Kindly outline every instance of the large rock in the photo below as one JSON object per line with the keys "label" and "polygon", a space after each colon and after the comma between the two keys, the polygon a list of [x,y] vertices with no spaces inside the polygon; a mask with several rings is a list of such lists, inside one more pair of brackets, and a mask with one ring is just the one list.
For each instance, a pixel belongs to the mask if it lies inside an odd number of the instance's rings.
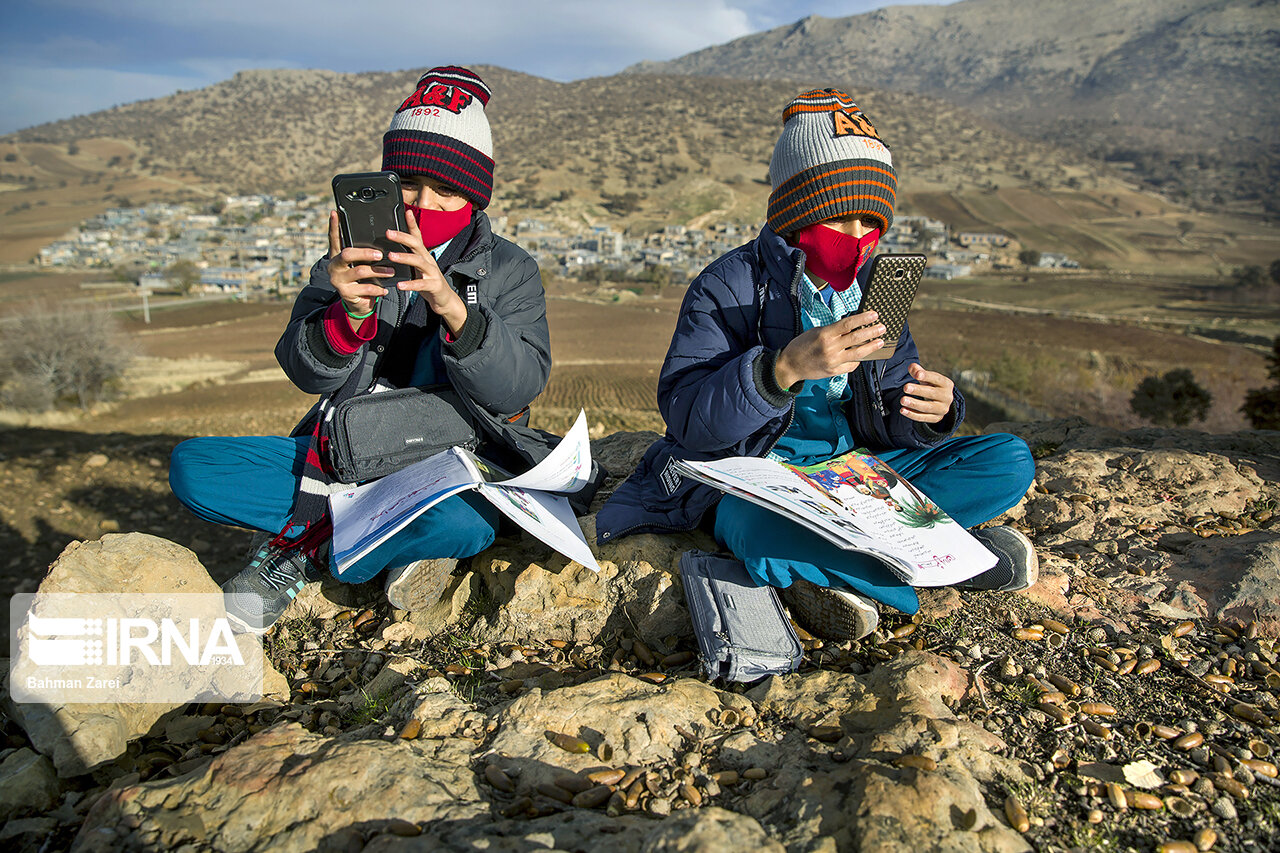
{"label": "large rock", "polygon": [[[958,719],[952,711],[970,691],[970,674],[953,662],[928,653],[907,652],[864,677],[827,672],[771,678],[749,693],[764,715],[778,715],[796,727],[780,741],[763,739],[748,730],[725,739],[720,759],[731,767],[761,766],[770,770],[769,783],[753,789],[743,802],[743,811],[758,818],[770,833],[792,849],[801,849],[818,836],[830,836],[835,849],[890,851],[945,850],[1013,853],[1031,848],[987,808],[980,783],[1022,774],[1016,765],[998,754],[1004,743],[975,723]],[[838,725],[845,735],[838,746],[843,760],[838,764],[805,735],[812,725]],[[902,755],[923,756],[937,763],[930,771],[896,763]]]}
{"label": "large rock", "polygon": [[735,853],[739,851],[757,851],[761,853],[784,853],[784,846],[768,837],[759,824],[751,818],[716,808],[708,808],[695,814],[674,817],[647,833],[640,849],[645,853]]}
{"label": "large rock", "polygon": [[298,594],[280,618],[284,620],[304,618],[317,619],[331,618],[342,611],[371,606],[382,600],[384,596],[381,578],[361,584],[346,583],[326,575],[320,582],[307,584]]}
{"label": "large rock", "polygon": [[447,824],[487,816],[489,808],[477,789],[475,775],[468,765],[470,744],[435,740],[422,743],[366,741],[344,742],[311,734],[292,723],[269,729],[220,755],[202,769],[176,779],[109,790],[92,806],[72,850],[113,852],[122,848],[175,849],[185,844],[212,845],[219,851],[308,851],[324,848],[347,827],[373,833],[396,822]]}
{"label": "large rock", "polygon": [[[95,542],[71,542],[49,569],[36,594],[95,594],[127,592],[157,594],[220,593],[220,589],[190,550],[146,533],[108,534]],[[129,742],[149,732],[165,715],[186,702],[112,702],[51,705],[9,702],[12,717],[24,730],[37,750],[51,758],[59,776],[81,775],[123,754]],[[287,683],[268,663],[264,663],[264,685],[268,694],[288,693]],[[245,655],[256,652],[257,639],[239,635],[237,639]]]}
{"label": "large rock", "polygon": [[[1071,576],[1091,576],[1105,580],[1106,602],[1095,601],[1086,584],[1062,585],[1064,602],[1042,597],[1041,602],[1069,615],[1131,622],[1147,611],[1167,616],[1231,617],[1245,621],[1256,619],[1264,634],[1280,634],[1280,531],[1274,526],[1250,532],[1256,511],[1280,504],[1280,465],[1275,452],[1280,433],[1256,430],[1216,436],[1191,430],[1138,429],[1124,432],[1096,427],[1076,419],[1030,424],[995,424],[988,429],[1019,433],[1038,454],[1036,482],[1025,507],[1024,518],[1047,566]],[[1062,555],[1072,559],[1064,568]]]}
{"label": "large rock", "polygon": [[634,471],[643,455],[651,445],[661,437],[659,433],[651,431],[623,432],[614,433],[591,441],[592,458],[609,473],[609,478],[593,500],[592,510],[596,510],[606,497]]}
{"label": "large rock", "polygon": [[[491,747],[521,769],[521,785],[531,788],[566,771],[575,772],[600,765],[601,744],[612,750],[612,764],[642,766],[673,760],[685,746],[681,728],[688,732],[706,725],[713,711],[726,707],[742,711],[751,707],[743,696],[722,692],[703,682],[684,677],[657,685],[622,674],[611,674],[583,684],[547,691],[533,689],[497,714],[498,730]],[[585,741],[593,751],[583,754],[569,752],[552,743],[548,734],[565,734]]]}
{"label": "large rock", "polygon": [[783,853],[785,848],[768,838],[757,820],[718,808],[710,807],[659,822],[639,816],[611,818],[597,812],[579,811],[530,820],[491,820],[461,821],[431,825],[420,837],[400,837],[388,832],[378,835],[362,848],[362,853],[436,853],[440,851],[503,853],[525,853],[541,850],[585,851],[608,850],[612,853],[739,853],[745,851],[768,853]]}
{"label": "large rock", "polygon": [[1170,561],[1168,575],[1174,583],[1185,583],[1198,592],[1191,602],[1203,601],[1203,608],[1196,608],[1196,615],[1240,618],[1245,621],[1257,617],[1261,631],[1272,636],[1280,635],[1280,534],[1270,531],[1257,531],[1236,537],[1199,540],[1187,546],[1180,559]]}
{"label": "large rock", "polygon": [[34,811],[45,811],[53,807],[60,792],[59,780],[49,759],[26,748],[20,748],[10,753],[0,764],[0,822],[6,822],[16,815]]}
{"label": "large rock", "polygon": [[[665,639],[691,637],[692,630],[679,579],[679,557],[684,551],[695,548],[715,550],[715,543],[703,533],[693,532],[660,536],[640,534],[595,549],[601,571],[597,573],[548,549],[541,551],[526,539],[519,547],[496,546],[473,561],[473,568],[481,577],[496,610],[480,620],[475,631],[486,640],[545,640],[554,638],[592,643],[619,630],[660,646]],[[587,541],[595,542],[594,515],[580,519]]]}

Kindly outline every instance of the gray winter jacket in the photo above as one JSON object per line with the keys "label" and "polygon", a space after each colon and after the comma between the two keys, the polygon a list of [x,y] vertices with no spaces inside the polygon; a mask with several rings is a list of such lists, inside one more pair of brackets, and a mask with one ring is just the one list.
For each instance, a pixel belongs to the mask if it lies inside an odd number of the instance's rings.
{"label": "gray winter jacket", "polygon": [[[472,237],[459,260],[443,272],[468,305],[468,318],[458,339],[450,343],[440,325],[441,347],[449,382],[458,390],[485,434],[482,450],[494,461],[517,472],[541,461],[559,439],[554,435],[528,427],[528,406],[542,392],[549,377],[551,358],[544,292],[537,263],[514,243],[493,234],[487,215],[476,212]],[[327,255],[313,265],[309,282],[296,299],[288,324],[275,349],[276,358],[292,382],[304,392],[326,395],[342,387],[354,370],[362,372],[358,387],[367,388],[388,372],[381,359],[397,326],[407,312],[410,293],[390,288],[377,307],[378,328],[374,339],[350,355],[338,353],[328,344],[323,327],[325,310],[339,297],[327,275]],[[319,401],[293,430],[293,435],[307,434],[313,429]]]}

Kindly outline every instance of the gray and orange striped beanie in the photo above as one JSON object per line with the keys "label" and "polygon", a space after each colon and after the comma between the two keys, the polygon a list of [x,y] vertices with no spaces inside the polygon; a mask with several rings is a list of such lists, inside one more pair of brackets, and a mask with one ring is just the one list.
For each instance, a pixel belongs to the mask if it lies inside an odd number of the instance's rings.
{"label": "gray and orange striped beanie", "polygon": [[492,195],[494,162],[491,130],[485,111],[491,92],[479,76],[464,67],[440,66],[429,70],[421,76],[414,91],[398,108],[383,139],[382,169],[403,174],[425,174],[459,190],[480,210],[488,206]]}
{"label": "gray and orange striped beanie", "polygon": [[800,94],[786,106],[783,115],[783,130],[772,154],[769,171],[771,187],[766,220],[775,234],[786,235],[817,222],[841,216],[868,214],[882,221],[884,234],[892,223],[897,191],[897,175],[890,152],[873,125],[847,93],[830,88],[812,90]]}

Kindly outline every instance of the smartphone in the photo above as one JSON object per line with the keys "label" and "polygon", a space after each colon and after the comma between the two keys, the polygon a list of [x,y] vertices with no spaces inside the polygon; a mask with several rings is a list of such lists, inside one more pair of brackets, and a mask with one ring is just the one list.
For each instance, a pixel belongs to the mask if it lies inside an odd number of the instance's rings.
{"label": "smartphone", "polygon": [[[403,246],[388,239],[385,234],[388,228],[407,232],[406,215],[399,177],[392,171],[339,174],[332,179],[333,194],[339,218],[342,247],[376,248],[384,253],[409,251]],[[398,282],[415,278],[412,268],[383,259],[382,265],[390,265],[396,270],[391,279],[377,279],[372,282],[388,288]]]}
{"label": "smartphone", "polygon": [[865,360],[885,360],[894,353],[926,264],[926,256],[922,254],[883,254],[874,257],[857,312],[875,310],[886,330],[883,336],[884,346]]}

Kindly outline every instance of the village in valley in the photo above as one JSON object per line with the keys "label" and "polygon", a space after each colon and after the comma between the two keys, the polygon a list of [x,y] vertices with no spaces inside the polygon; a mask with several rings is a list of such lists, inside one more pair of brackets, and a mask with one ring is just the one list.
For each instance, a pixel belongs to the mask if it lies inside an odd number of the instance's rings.
{"label": "village in valley", "polygon": [[[112,208],[87,220],[61,239],[41,249],[35,263],[45,269],[108,270],[118,282],[135,284],[140,291],[261,298],[300,287],[312,263],[326,251],[325,222],[331,204],[322,197],[277,198],[269,195],[230,196],[215,204],[157,203],[135,208]],[[618,281],[650,281],[661,285],[686,283],[713,259],[752,238],[760,226],[723,223],[704,229],[671,224],[644,236],[621,232],[605,224],[571,231],[549,221],[500,215],[493,217],[494,230],[526,248],[544,271],[561,277]],[[930,257],[926,277],[949,280],[988,270],[1028,266],[1072,268],[1079,264],[1067,256],[1033,251],[1034,260],[1005,233],[953,232],[946,222],[924,216],[903,215],[880,243],[881,253],[923,252]]]}

